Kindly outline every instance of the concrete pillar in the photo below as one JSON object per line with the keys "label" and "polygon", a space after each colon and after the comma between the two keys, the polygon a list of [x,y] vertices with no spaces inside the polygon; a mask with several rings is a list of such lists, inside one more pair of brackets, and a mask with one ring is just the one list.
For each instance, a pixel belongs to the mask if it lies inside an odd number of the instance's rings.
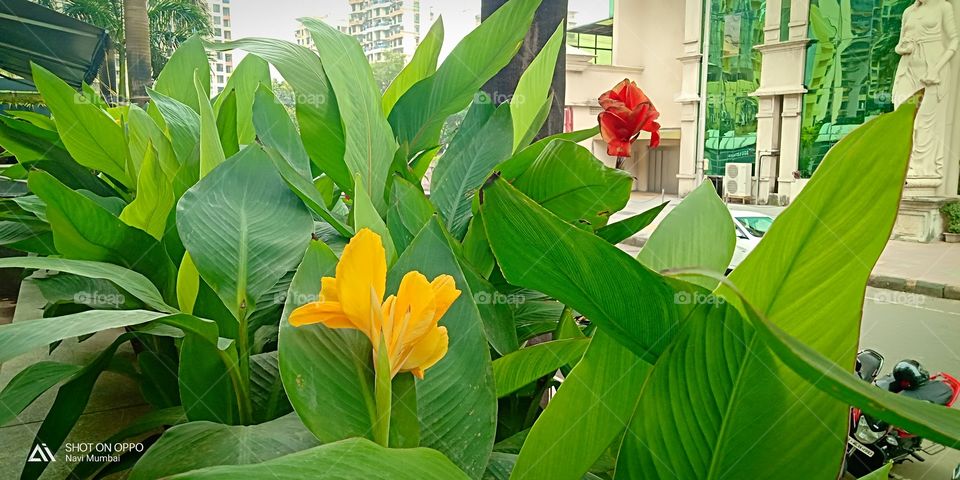
{"label": "concrete pillar", "polygon": [[697,187],[699,154],[699,144],[703,141],[700,130],[701,92],[703,53],[702,36],[704,0],[684,0],[684,10],[683,54],[677,58],[681,64],[681,72],[680,93],[675,100],[680,106],[680,127],[681,139],[678,178],[678,194],[684,196]]}

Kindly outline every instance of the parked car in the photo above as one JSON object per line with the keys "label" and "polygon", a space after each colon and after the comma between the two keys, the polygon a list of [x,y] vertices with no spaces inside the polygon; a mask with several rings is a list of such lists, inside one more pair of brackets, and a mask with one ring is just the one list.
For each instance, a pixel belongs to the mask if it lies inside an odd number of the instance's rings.
{"label": "parked car", "polygon": [[730,210],[735,225],[737,238],[735,251],[728,269],[729,272],[736,268],[743,260],[760,242],[764,234],[768,231],[774,220],[771,216],[756,212],[743,210]]}

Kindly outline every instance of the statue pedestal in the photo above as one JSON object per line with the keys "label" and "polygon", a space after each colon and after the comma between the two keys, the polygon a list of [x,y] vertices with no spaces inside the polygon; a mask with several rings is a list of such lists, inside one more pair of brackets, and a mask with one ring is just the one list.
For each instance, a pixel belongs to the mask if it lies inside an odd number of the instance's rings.
{"label": "statue pedestal", "polygon": [[939,209],[943,205],[957,198],[926,196],[904,196],[901,201],[898,215],[891,238],[895,240],[899,240],[926,243],[936,242],[940,241],[944,230],[944,223]]}

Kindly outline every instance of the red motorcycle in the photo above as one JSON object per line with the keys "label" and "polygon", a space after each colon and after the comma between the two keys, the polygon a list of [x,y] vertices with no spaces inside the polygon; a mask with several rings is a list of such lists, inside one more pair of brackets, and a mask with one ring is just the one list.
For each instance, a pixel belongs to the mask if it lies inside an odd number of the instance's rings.
{"label": "red motorcycle", "polygon": [[[938,444],[922,447],[922,438],[864,413],[853,407],[851,414],[851,422],[846,459],[846,471],[857,479],[876,470],[890,462],[899,463],[907,461],[926,461],[920,453],[929,456],[942,452],[946,448]],[[960,381],[947,373],[937,373],[930,375],[916,360],[905,360],[898,363],[891,374],[878,378],[884,359],[877,351],[863,350],[857,356],[857,374],[864,380],[889,391],[910,397],[950,407],[955,403],[960,393]],[[953,474],[953,480],[960,480],[960,465]]]}

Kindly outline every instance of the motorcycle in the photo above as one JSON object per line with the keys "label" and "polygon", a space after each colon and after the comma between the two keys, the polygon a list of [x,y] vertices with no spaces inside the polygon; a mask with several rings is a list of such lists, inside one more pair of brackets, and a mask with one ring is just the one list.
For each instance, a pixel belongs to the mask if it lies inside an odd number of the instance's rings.
{"label": "motorcycle", "polygon": [[[935,444],[924,447],[922,438],[864,413],[854,407],[851,411],[851,420],[846,459],[846,471],[857,479],[879,469],[889,462],[897,464],[909,461],[925,462],[925,456],[935,455],[945,450],[943,446]],[[960,395],[960,380],[942,372],[931,375],[916,361],[906,360],[899,362],[894,369],[894,373],[878,377],[885,358],[876,351],[867,349],[857,355],[857,375],[863,380],[889,391],[910,397],[951,407]],[[953,480],[960,480],[960,465],[953,474]]]}

